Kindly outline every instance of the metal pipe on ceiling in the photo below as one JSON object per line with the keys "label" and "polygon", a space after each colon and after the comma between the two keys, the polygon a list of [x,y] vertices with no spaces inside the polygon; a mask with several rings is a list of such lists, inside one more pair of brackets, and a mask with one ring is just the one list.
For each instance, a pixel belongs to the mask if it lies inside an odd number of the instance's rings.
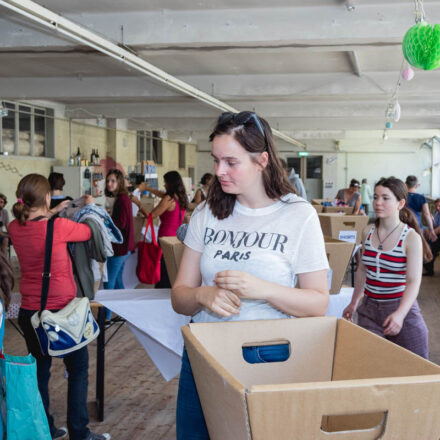
{"label": "metal pipe on ceiling", "polygon": [[[184,82],[149,63],[138,56],[110,41],[41,6],[30,0],[0,0],[0,5],[48,28],[80,43],[88,46],[127,65],[184,94],[191,96],[200,101],[210,106],[222,111],[239,112],[239,110],[192,86]],[[272,129],[273,135],[303,149],[306,149],[306,145],[278,130]]]}

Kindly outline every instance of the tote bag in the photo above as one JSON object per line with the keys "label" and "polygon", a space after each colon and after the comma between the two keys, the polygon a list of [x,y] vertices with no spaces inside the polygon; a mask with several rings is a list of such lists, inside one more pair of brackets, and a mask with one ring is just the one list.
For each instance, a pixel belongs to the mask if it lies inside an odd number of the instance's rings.
{"label": "tote bag", "polygon": [[[138,243],[138,259],[136,273],[138,278],[142,283],[149,284],[155,284],[160,281],[161,273],[161,265],[160,263],[162,254],[162,250],[157,242],[155,231],[153,225],[153,220],[151,215],[148,215],[146,228],[143,241]],[[151,229],[151,244],[146,241],[147,232]]]}
{"label": "tote bag", "polygon": [[4,359],[0,359],[0,369],[1,391],[0,402],[3,428],[5,432],[7,440],[51,440],[51,437],[46,416],[37,383],[36,368],[36,359],[30,354],[27,356],[11,356],[6,354]]}

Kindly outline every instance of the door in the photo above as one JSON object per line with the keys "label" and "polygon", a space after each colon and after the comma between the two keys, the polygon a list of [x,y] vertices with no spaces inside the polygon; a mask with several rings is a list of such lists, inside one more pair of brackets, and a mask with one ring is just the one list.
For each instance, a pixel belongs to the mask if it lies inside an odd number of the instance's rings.
{"label": "door", "polygon": [[291,157],[287,158],[288,169],[293,167],[302,180],[305,188],[308,200],[318,198],[322,198],[322,176],[323,156],[308,156],[304,157]]}

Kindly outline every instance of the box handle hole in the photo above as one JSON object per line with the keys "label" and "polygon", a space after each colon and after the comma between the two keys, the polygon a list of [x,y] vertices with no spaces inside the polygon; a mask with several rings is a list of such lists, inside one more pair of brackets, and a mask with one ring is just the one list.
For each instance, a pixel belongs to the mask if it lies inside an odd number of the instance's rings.
{"label": "box handle hole", "polygon": [[382,412],[340,415],[326,415],[322,417],[321,429],[324,433],[332,435],[332,438],[338,438],[338,433],[350,434],[349,438],[355,440],[357,436],[362,434],[362,439],[376,440],[382,438],[385,431],[385,429],[388,411]]}
{"label": "box handle hole", "polygon": [[291,349],[290,342],[286,340],[279,340],[275,341],[269,341],[249,343],[242,344],[242,354],[245,361],[251,364],[261,363],[284,362],[288,360],[291,354]]}

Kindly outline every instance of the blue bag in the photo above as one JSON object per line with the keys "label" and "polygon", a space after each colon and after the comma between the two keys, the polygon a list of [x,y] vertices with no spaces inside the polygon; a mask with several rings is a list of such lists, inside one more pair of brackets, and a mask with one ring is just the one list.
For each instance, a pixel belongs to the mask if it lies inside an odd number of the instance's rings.
{"label": "blue bag", "polygon": [[0,359],[0,402],[3,427],[6,427],[7,440],[51,440],[51,437],[46,415],[37,384],[36,362],[35,358],[30,354],[27,356],[15,356],[5,355],[5,359]]}

